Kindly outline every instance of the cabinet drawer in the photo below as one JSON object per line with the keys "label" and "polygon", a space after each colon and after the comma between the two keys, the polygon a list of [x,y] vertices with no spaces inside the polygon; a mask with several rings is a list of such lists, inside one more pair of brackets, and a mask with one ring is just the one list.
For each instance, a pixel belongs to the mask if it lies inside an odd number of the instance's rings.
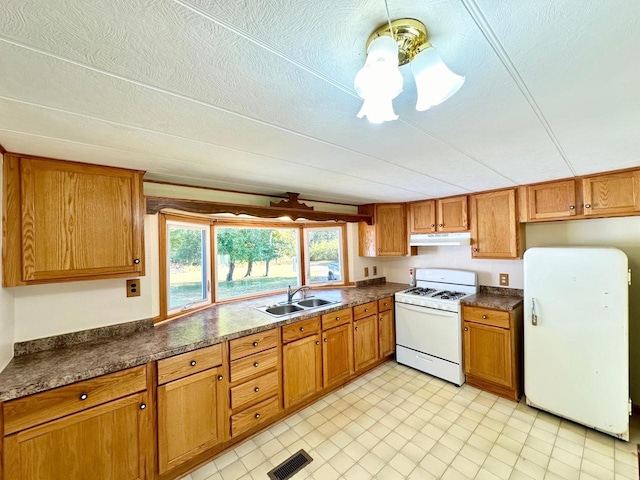
{"label": "cabinet drawer", "polygon": [[393,301],[391,297],[389,297],[378,300],[378,308],[379,312],[389,310],[393,308]]}
{"label": "cabinet drawer", "polygon": [[5,426],[4,433],[6,435],[74,413],[138,392],[146,390],[146,365],[129,369],[98,377],[7,402],[3,405]]}
{"label": "cabinet drawer", "polygon": [[377,307],[377,303],[377,301],[369,302],[364,304],[353,307],[353,317],[355,321],[361,318],[376,314],[378,313]]}
{"label": "cabinet drawer", "polygon": [[351,308],[346,308],[328,314],[322,315],[322,329],[324,330],[345,324],[349,323],[352,318],[352,313]]}
{"label": "cabinet drawer", "polygon": [[463,306],[463,320],[504,328],[510,328],[509,316],[509,312],[475,307],[471,307]]}
{"label": "cabinet drawer", "polygon": [[229,341],[230,349],[230,359],[234,360],[259,352],[272,348],[277,346],[278,332],[276,328],[269,330],[233,340]]}
{"label": "cabinet drawer", "polygon": [[283,343],[288,343],[295,340],[318,333],[320,330],[320,317],[316,317],[311,319],[294,323],[295,324],[286,325],[282,327],[282,339]]}
{"label": "cabinet drawer", "polygon": [[218,366],[222,364],[222,348],[223,344],[219,344],[196,350],[157,361],[158,373],[158,384],[161,385],[166,383],[186,376],[195,373]]}
{"label": "cabinet drawer", "polygon": [[230,370],[230,381],[233,382],[239,381],[257,374],[267,371],[276,367],[278,363],[277,349],[273,348],[273,349],[255,354],[232,362]]}
{"label": "cabinet drawer", "polygon": [[279,409],[279,401],[277,395],[271,398],[266,400],[235,415],[231,416],[231,424],[232,436],[236,436],[258,425],[259,425],[278,413]]}
{"label": "cabinet drawer", "polygon": [[279,383],[278,381],[279,375],[277,371],[272,372],[248,381],[230,389],[231,393],[231,408],[234,410],[278,394],[279,388]]}

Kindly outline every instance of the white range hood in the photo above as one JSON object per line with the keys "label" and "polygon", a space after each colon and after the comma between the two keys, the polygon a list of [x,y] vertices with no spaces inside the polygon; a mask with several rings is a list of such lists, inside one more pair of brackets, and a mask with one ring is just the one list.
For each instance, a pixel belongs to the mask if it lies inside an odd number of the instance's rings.
{"label": "white range hood", "polygon": [[444,233],[422,234],[412,234],[410,237],[410,246],[451,246],[470,245],[470,232],[461,232],[459,233]]}

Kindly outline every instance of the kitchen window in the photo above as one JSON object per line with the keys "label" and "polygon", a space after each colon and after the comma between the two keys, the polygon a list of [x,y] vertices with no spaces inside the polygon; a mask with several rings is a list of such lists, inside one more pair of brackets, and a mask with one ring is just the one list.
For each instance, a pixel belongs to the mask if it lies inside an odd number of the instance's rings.
{"label": "kitchen window", "polygon": [[209,304],[211,300],[211,254],[210,229],[209,222],[202,223],[172,219],[167,219],[165,225],[165,258],[165,298],[167,315],[170,316]]}
{"label": "kitchen window", "polygon": [[346,264],[346,224],[277,222],[253,220],[249,221],[231,220],[224,218],[207,219],[167,214],[161,214],[159,227],[160,237],[160,284],[160,321],[219,302],[285,292],[288,286],[310,285],[315,287],[347,284]]}

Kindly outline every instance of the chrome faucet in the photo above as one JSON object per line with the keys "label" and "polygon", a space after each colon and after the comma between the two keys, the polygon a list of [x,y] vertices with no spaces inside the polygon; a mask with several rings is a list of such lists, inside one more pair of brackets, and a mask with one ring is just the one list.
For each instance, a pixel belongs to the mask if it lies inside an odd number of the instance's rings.
{"label": "chrome faucet", "polygon": [[304,298],[306,298],[306,291],[304,290],[309,290],[312,288],[309,286],[302,286],[292,291],[290,284],[287,289],[287,303],[292,303],[294,295],[300,291],[302,291],[303,297]]}

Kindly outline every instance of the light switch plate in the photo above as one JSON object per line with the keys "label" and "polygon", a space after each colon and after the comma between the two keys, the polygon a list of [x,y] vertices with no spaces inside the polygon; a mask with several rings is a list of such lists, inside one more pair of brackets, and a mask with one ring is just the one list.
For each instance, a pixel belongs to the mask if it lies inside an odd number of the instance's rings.
{"label": "light switch plate", "polygon": [[502,286],[508,286],[509,284],[509,274],[505,273],[500,273],[499,276],[499,284]]}
{"label": "light switch plate", "polygon": [[369,275],[369,269],[368,267],[364,267],[364,277],[368,277]]}

